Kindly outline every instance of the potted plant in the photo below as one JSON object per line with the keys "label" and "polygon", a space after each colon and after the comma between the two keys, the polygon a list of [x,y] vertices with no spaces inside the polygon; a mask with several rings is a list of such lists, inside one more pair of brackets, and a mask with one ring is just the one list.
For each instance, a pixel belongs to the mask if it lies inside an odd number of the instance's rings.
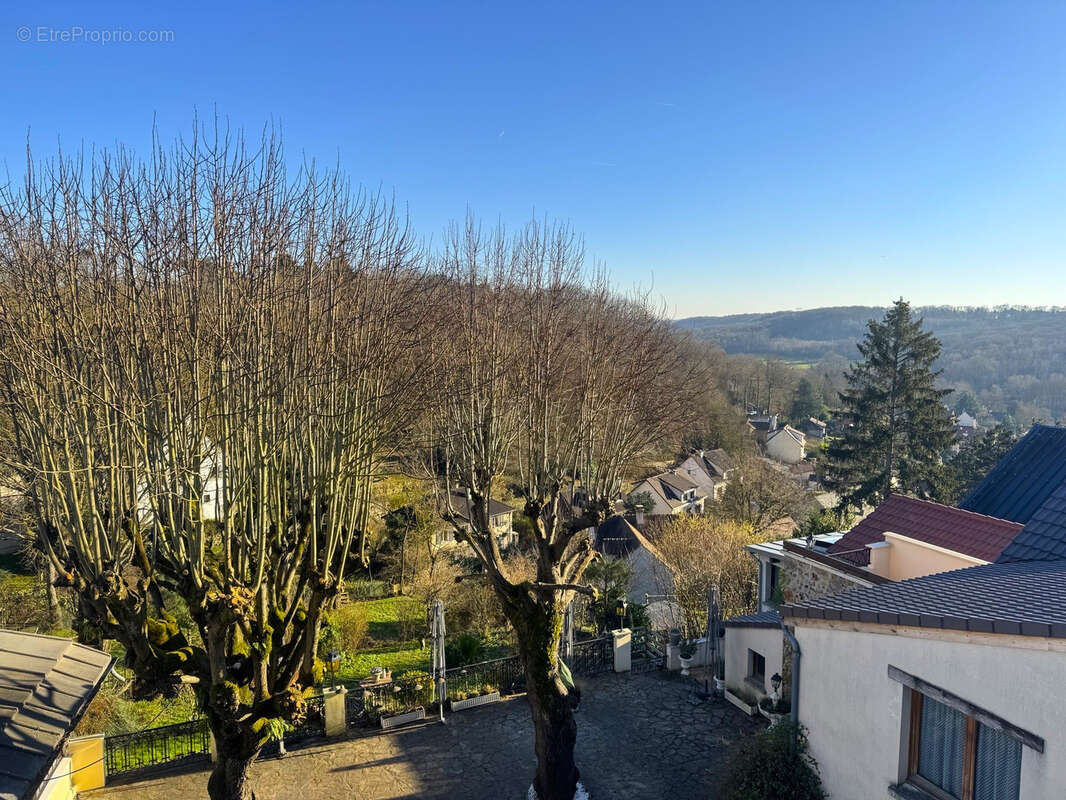
{"label": "potted plant", "polygon": [[785,716],[790,712],[790,702],[782,698],[776,700],[769,696],[764,696],[759,703],[759,713],[770,721],[771,725],[775,725]]}
{"label": "potted plant", "polygon": [[724,661],[719,657],[714,660],[712,667],[712,673],[716,692],[720,695],[724,695],[726,687],[724,675]]}
{"label": "potted plant", "polygon": [[681,674],[688,677],[696,651],[696,646],[691,643],[686,643],[680,646],[680,652]]}
{"label": "potted plant", "polygon": [[450,692],[451,710],[457,711],[494,702],[500,699],[499,689],[491,684],[486,684],[468,692],[461,690],[454,692]]}
{"label": "potted plant", "polygon": [[286,721],[277,717],[266,719],[265,731],[268,741],[277,741],[279,748],[279,756],[283,757],[288,754],[285,747],[284,738],[285,734],[294,729],[292,725]]}

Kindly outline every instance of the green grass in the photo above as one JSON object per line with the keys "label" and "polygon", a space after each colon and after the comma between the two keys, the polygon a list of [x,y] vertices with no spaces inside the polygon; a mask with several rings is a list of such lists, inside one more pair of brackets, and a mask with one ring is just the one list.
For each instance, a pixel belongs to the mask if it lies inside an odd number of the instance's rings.
{"label": "green grass", "polygon": [[416,601],[408,597],[397,596],[375,600],[365,601],[356,604],[366,611],[368,622],[368,635],[376,643],[403,641],[404,633],[402,619],[406,618],[416,625],[422,614],[421,608]]}
{"label": "green grass", "polygon": [[348,656],[343,660],[341,668],[338,672],[338,678],[346,680],[357,680],[369,676],[372,667],[381,666],[391,670],[395,676],[411,670],[429,670],[431,660],[429,648],[421,649],[419,640],[411,641],[362,651],[352,656]]}

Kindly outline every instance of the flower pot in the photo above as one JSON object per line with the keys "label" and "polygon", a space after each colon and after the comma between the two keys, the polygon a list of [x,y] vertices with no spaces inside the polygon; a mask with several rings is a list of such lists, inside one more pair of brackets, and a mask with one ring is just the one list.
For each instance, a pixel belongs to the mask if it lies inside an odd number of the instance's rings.
{"label": "flower pot", "polygon": [[500,693],[498,691],[480,695],[460,700],[451,700],[451,711],[458,711],[492,703],[500,700]]}
{"label": "flower pot", "polygon": [[724,693],[726,688],[725,678],[714,677],[715,690],[720,693]]}
{"label": "flower pot", "polygon": [[681,674],[685,676],[689,676],[689,669],[691,668],[694,658],[692,657],[685,657],[680,657],[681,670]]}
{"label": "flower pot", "polygon": [[419,720],[425,719],[425,709],[421,706],[411,711],[389,717],[380,717],[380,727],[385,730],[394,728],[407,723]]}
{"label": "flower pot", "polygon": [[734,694],[727,688],[724,693],[726,700],[737,708],[750,716],[754,716],[759,710],[757,705],[749,704]]}

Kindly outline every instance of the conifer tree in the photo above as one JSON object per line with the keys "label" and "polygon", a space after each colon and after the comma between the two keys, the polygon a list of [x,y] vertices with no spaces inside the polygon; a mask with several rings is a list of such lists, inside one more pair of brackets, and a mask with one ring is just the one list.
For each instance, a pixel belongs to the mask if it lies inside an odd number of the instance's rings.
{"label": "conifer tree", "polygon": [[815,417],[821,417],[824,413],[825,406],[822,396],[809,379],[803,377],[797,384],[792,396],[789,415],[794,423],[801,423],[808,418]]}
{"label": "conifer tree", "polygon": [[857,345],[863,359],[844,374],[849,388],[840,395],[848,425],[844,437],[829,448],[826,484],[840,494],[840,506],[859,508],[864,504],[876,505],[894,491],[936,496],[943,468],[940,454],[953,443],[952,425],[942,399],[951,391],[935,388],[939,372],[932,368],[942,349],[939,341],[922,327],[922,319],[912,316],[909,304],[901,298],[889,309],[881,322],[870,320],[864,340]]}

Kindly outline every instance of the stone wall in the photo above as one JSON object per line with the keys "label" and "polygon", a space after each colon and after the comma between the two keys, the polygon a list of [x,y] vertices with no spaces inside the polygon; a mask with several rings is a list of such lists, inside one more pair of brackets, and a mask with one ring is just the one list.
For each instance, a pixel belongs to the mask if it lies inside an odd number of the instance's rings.
{"label": "stone wall", "polygon": [[799,604],[859,587],[865,584],[840,576],[809,562],[792,559],[783,559],[779,565],[784,577],[783,598],[786,603]]}

